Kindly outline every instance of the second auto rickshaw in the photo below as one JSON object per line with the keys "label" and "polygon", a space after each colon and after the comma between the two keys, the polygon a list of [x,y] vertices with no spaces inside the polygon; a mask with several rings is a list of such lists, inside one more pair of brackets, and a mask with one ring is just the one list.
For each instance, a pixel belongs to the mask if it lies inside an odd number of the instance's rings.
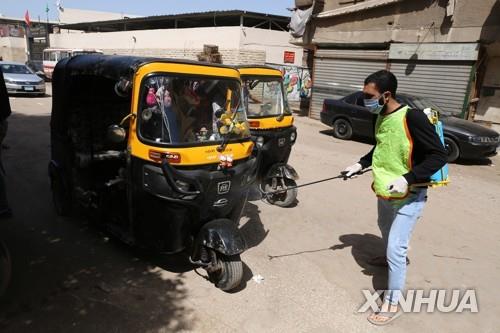
{"label": "second auto rickshaw", "polygon": [[291,206],[296,200],[297,194],[296,181],[299,175],[288,163],[291,150],[297,139],[297,128],[293,125],[294,119],[289,108],[282,81],[282,74],[280,70],[265,66],[240,66],[239,70],[243,84],[244,98],[247,110],[252,138],[258,147],[261,155],[257,174],[261,191],[265,193],[275,193],[264,196],[269,203],[284,207]]}
{"label": "second auto rickshaw", "polygon": [[237,227],[250,185],[254,182],[256,165],[242,94],[239,72],[234,68],[204,63],[123,56],[81,55],[59,61],[53,74],[53,105],[51,123],[51,158],[49,172],[56,210],[61,216],[80,209],[102,224],[106,229],[126,242],[154,248],[162,253],[175,253],[187,249],[192,263],[206,270],[211,281],[222,290],[231,290],[239,285],[243,273],[240,255],[246,248],[245,240]]}

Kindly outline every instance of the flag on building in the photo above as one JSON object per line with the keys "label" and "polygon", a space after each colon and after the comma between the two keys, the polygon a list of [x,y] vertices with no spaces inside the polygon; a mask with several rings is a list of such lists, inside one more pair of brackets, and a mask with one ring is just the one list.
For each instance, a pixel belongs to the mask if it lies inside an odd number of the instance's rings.
{"label": "flag on building", "polygon": [[61,0],[59,0],[56,2],[56,6],[57,8],[60,12],[64,12],[64,8],[62,3]]}
{"label": "flag on building", "polygon": [[29,14],[28,10],[26,10],[24,18],[25,20],[26,25],[29,27],[30,27],[31,23]]}

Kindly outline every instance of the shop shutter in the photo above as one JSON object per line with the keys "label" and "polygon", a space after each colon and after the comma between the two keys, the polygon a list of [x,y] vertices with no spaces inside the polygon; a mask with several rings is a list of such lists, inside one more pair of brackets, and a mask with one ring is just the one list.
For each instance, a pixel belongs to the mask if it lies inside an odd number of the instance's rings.
{"label": "shop shutter", "polygon": [[390,69],[396,76],[398,80],[398,92],[402,92],[427,98],[432,101],[443,110],[458,115],[462,113],[467,94],[470,77],[473,66],[473,62],[446,61],[418,61],[413,63],[406,61],[397,61],[393,60],[390,65]]}
{"label": "shop shutter", "polygon": [[355,91],[362,89],[364,80],[368,75],[376,71],[386,68],[387,62],[387,51],[355,50],[343,50],[321,49],[315,53],[313,76],[313,84],[310,111],[310,118],[319,119],[324,99],[329,98],[341,98]]}

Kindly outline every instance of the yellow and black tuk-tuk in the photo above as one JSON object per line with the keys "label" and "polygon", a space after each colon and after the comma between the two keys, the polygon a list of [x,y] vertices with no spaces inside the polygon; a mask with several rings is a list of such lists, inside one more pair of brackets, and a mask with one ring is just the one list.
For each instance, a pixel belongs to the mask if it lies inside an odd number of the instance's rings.
{"label": "yellow and black tuk-tuk", "polygon": [[53,105],[51,123],[51,158],[49,170],[55,207],[60,216],[80,210],[100,223],[110,232],[129,244],[151,247],[162,253],[175,253],[188,249],[191,263],[206,270],[211,281],[225,291],[238,286],[242,277],[242,263],[239,256],[246,248],[246,243],[237,226],[250,186],[255,180],[256,163],[243,100],[239,73],[236,69],[220,65],[174,60],[121,56],[81,55],[59,61],[53,74]]}
{"label": "yellow and black tuk-tuk", "polygon": [[12,262],[11,264],[10,254],[7,247],[4,242],[0,238],[0,298],[4,294],[9,284],[11,276]]}
{"label": "yellow and black tuk-tuk", "polygon": [[244,96],[252,138],[256,144],[261,154],[257,175],[262,192],[275,194],[265,195],[266,199],[269,203],[284,207],[292,205],[296,200],[297,195],[296,182],[298,174],[288,163],[291,150],[297,139],[297,133],[292,114],[289,108],[283,84],[283,78],[280,70],[266,66],[239,66],[239,70],[243,84]]}

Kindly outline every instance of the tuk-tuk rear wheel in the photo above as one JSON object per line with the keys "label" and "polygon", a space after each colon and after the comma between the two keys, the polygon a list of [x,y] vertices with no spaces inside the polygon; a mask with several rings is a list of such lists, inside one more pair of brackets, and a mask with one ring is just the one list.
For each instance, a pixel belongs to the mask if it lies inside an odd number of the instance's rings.
{"label": "tuk-tuk rear wheel", "polygon": [[[282,192],[284,193],[279,193],[272,195],[266,197],[267,202],[274,205],[281,207],[288,207],[293,204],[296,200],[298,193],[298,188],[294,188]],[[285,186],[284,188],[280,183],[282,179],[278,179],[278,184],[277,188],[273,188],[272,184],[270,180],[264,183],[264,190],[266,193],[273,192],[279,190],[285,190],[286,188],[293,187],[297,186],[297,184],[294,180],[285,178],[283,180]]]}
{"label": "tuk-tuk rear wheel", "polygon": [[229,291],[237,288],[240,284],[243,277],[243,267],[240,255],[226,256],[217,253],[217,263],[218,269],[213,271],[208,270],[209,279],[214,283],[216,287],[224,291]]}

